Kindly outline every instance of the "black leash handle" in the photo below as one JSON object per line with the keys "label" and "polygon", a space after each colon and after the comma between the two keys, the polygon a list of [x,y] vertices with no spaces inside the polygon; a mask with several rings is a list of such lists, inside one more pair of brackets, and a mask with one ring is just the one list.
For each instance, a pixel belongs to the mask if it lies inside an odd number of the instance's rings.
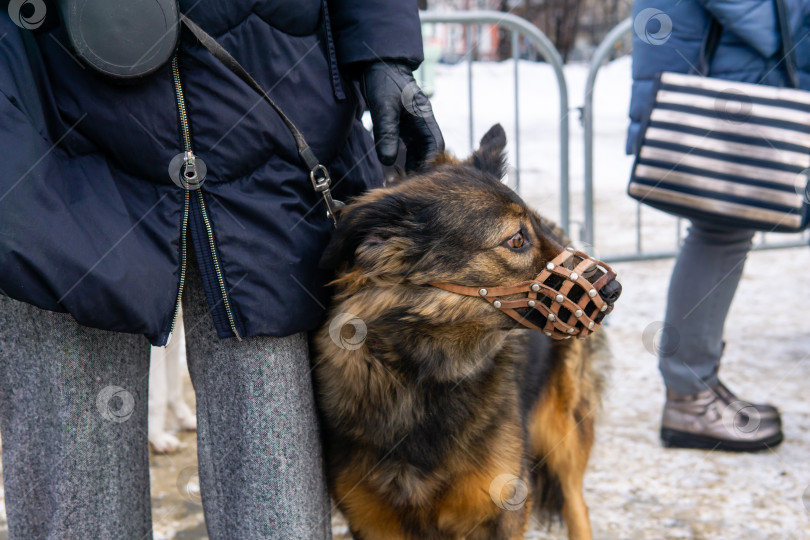
{"label": "black leash handle", "polygon": [[334,225],[337,226],[337,211],[345,205],[332,197],[330,189],[331,181],[328,171],[320,162],[306,141],[303,135],[293,122],[265,91],[262,87],[227,50],[218,43],[214,38],[183,14],[180,15],[181,21],[197,38],[207,50],[256,92],[277,112],[295,140],[298,152],[303,162],[310,171],[310,179],[316,192],[321,193],[327,207],[327,216],[332,220]]}

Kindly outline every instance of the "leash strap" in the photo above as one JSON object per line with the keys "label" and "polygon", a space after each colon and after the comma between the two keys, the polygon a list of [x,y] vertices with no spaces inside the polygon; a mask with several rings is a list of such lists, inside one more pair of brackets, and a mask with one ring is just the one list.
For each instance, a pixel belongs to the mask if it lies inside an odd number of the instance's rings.
{"label": "leash strap", "polygon": [[310,177],[314,190],[322,195],[327,208],[327,215],[337,227],[337,211],[345,205],[343,203],[333,198],[330,191],[331,179],[326,167],[320,163],[301,132],[279,106],[270,97],[261,86],[228,51],[217,42],[214,38],[183,14],[181,14],[181,21],[195,36],[208,51],[262,97],[277,113],[285,124],[293,137],[300,157],[310,172]]}

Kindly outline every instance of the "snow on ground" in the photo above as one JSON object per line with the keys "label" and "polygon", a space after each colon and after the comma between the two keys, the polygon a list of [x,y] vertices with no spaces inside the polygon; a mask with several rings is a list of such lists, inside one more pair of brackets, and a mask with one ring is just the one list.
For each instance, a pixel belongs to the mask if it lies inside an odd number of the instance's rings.
{"label": "snow on ground", "polygon": [[[624,287],[623,296],[603,331],[610,332],[614,359],[585,488],[596,539],[810,539],[810,419],[808,389],[810,376],[810,310],[804,298],[810,289],[810,250],[802,248],[751,253],[727,326],[722,378],[746,400],[773,402],[782,409],[786,441],[774,451],[753,455],[662,449],[657,434],[663,391],[654,356],[645,346],[642,336],[662,318],[672,260],[615,264]],[[596,255],[601,257],[634,251],[636,204],[624,194],[632,160],[624,155],[630,76],[630,58],[622,58],[602,68],[595,90]],[[558,92],[550,66],[520,62],[521,193],[543,214],[556,219],[559,215],[559,179]],[[193,540],[206,538],[193,470],[196,465],[196,447],[193,434],[179,434],[185,446],[176,456],[152,458],[152,483],[155,538]],[[474,64],[475,141],[495,122],[503,124],[511,138],[514,132],[512,64]],[[466,64],[438,67],[433,105],[449,148],[460,156],[468,155]],[[582,218],[583,162],[582,130],[577,109],[582,103],[587,66],[566,66],[570,97],[572,236],[577,239]],[[642,210],[644,249],[673,250],[677,241],[675,219],[647,208]],[[533,524],[527,540],[565,539],[564,528]],[[335,540],[347,539],[345,524],[335,515]],[[0,511],[0,529],[4,529],[5,513]],[[514,147],[510,145],[510,163],[514,164]]]}
{"label": "snow on ground", "polygon": [[[597,441],[585,484],[596,539],[810,539],[810,499],[801,500],[810,483],[810,418],[806,388],[810,370],[810,328],[795,322],[809,316],[792,287],[774,287],[773,269],[810,265],[810,252],[806,249],[794,249],[752,253],[727,323],[727,346],[721,373],[725,382],[746,400],[777,403],[783,414],[785,442],[774,451],[752,455],[662,448],[657,440],[663,390],[654,355],[645,347],[642,336],[647,328],[661,319],[672,260],[615,264],[624,285],[623,295],[606,331],[610,334],[614,356],[612,372],[597,433]],[[538,529],[528,539],[563,538],[561,534],[547,534]],[[797,288],[810,291],[810,278],[797,278]]]}

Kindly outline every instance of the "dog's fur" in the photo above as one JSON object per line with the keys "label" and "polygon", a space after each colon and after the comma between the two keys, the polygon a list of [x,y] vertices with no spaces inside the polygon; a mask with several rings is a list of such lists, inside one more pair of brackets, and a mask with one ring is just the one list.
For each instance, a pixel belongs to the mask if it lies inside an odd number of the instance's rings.
{"label": "dog's fur", "polygon": [[[481,298],[462,296],[427,285],[435,281],[474,286],[501,286],[531,279],[568,243],[562,231],[530,210],[515,193],[499,181],[504,172],[505,133],[497,125],[481,140],[481,147],[464,163],[442,155],[427,171],[359,197],[342,212],[339,226],[324,255],[324,264],[338,269],[331,315],[315,337],[315,381],[323,422],[330,492],[357,540],[522,539],[531,507],[562,513],[571,538],[590,538],[588,512],[582,496],[583,478],[594,437],[594,410],[599,402],[601,378],[592,365],[595,352],[602,347],[601,331],[588,340],[551,341],[539,332],[516,329],[516,322]],[[503,243],[521,229],[530,245],[516,252]]]}

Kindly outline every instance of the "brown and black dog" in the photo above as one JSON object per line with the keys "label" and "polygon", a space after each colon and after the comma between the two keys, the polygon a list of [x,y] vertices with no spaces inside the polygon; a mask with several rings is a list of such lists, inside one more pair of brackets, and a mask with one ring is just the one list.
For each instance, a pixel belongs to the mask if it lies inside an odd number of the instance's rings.
{"label": "brown and black dog", "polygon": [[464,163],[442,155],[428,170],[359,197],[344,209],[323,263],[338,270],[330,316],[315,337],[315,381],[323,424],[330,491],[357,540],[522,539],[531,508],[562,514],[571,538],[590,539],[589,514],[582,495],[583,479],[594,438],[594,412],[599,402],[601,376],[592,364],[604,346],[601,331],[592,339],[553,341],[538,331],[520,330],[516,322],[481,298],[460,295],[429,285],[437,282],[497,286],[533,279],[567,244],[563,232],[536,214],[503,182],[505,133],[496,125],[482,139],[480,148]]}

